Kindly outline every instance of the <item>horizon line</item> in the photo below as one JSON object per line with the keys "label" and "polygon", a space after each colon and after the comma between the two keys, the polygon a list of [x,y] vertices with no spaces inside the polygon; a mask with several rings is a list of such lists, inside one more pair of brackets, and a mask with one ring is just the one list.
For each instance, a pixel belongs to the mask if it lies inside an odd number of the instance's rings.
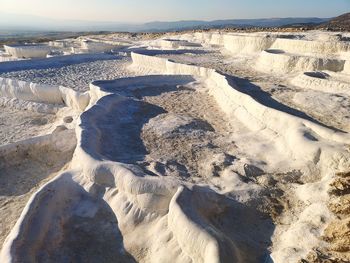
{"label": "horizon line", "polygon": [[334,18],[341,15],[346,14],[347,12],[339,14],[340,15],[334,16],[329,16],[325,17],[317,16],[289,16],[273,17],[243,18],[229,18],[207,19],[193,19],[187,18],[189,19],[169,20],[156,20],[158,19],[151,20],[141,21],[135,22],[129,21],[97,20],[74,19],[69,18],[67,19],[54,18],[51,18],[46,16],[30,14],[22,13],[15,13],[3,11],[0,11],[0,13],[14,15],[21,15],[34,17],[51,20],[56,21],[63,21],[86,22],[107,23],[140,24],[144,24],[156,22],[168,23],[175,22],[198,21],[211,22],[215,21],[234,20],[250,20],[271,19],[275,19],[298,18],[316,18],[325,19]]}

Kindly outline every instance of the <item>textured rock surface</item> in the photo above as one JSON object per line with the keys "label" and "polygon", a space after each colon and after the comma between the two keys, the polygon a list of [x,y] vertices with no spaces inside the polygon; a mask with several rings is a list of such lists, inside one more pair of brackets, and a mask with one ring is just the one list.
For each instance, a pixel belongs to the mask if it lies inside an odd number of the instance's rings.
{"label": "textured rock surface", "polygon": [[[346,122],[349,76],[347,71],[349,43],[333,35],[316,32],[308,34],[257,33],[251,34],[191,33],[156,40],[131,39],[121,54],[124,58],[112,75],[127,77],[108,81],[103,72],[96,71],[94,76],[102,77],[90,83],[89,89],[58,86],[67,78],[41,68],[42,62],[8,62],[0,63],[0,72],[4,72],[0,84],[1,106],[11,111],[31,110],[28,117],[39,115],[41,121],[48,113],[53,119],[36,135],[48,134],[0,147],[0,209],[3,213],[1,238],[6,238],[0,254],[0,262],[115,262],[318,262],[324,259],[342,262],[348,261],[349,211],[348,207],[350,155],[349,126],[340,122]],[[95,63],[82,61],[93,58],[88,53],[83,56],[68,56],[66,62],[57,67],[57,72],[66,72],[76,84],[87,68],[113,64],[101,62],[104,56],[108,60],[113,55],[99,54],[101,61]],[[107,38],[92,42],[102,49],[126,44],[126,40]],[[50,83],[50,74],[56,74],[59,83]],[[41,122],[36,120],[29,125],[20,126],[29,129]],[[46,60],[52,66],[63,57]],[[340,116],[330,120],[335,109]],[[89,52],[88,47],[80,47],[82,52]],[[310,96],[318,99],[317,103],[309,100]],[[26,133],[19,133],[18,138],[25,138]],[[66,65],[74,61],[73,69]],[[7,79],[15,76],[22,80]],[[30,63],[37,67],[30,70]],[[324,100],[332,102],[323,105]]]}

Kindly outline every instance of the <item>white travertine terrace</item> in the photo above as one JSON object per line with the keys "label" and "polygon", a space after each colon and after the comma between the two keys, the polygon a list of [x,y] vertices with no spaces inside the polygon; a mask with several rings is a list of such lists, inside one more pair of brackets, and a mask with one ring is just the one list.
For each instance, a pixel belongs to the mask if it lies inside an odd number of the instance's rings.
{"label": "white travertine terrace", "polygon": [[125,43],[120,42],[108,41],[104,41],[96,39],[82,39],[81,42],[81,47],[83,50],[87,50],[89,52],[108,52],[114,49],[119,49],[123,47],[125,47]]}
{"label": "white travertine terrace", "polygon": [[186,40],[169,39],[165,38],[167,39],[161,39],[153,41],[153,43],[151,43],[151,45],[159,48],[165,50],[188,49],[195,47],[198,47],[198,44],[195,44],[190,42]]}
{"label": "white travertine terrace", "polygon": [[232,34],[210,33],[194,33],[192,36],[191,34],[182,36],[185,39],[189,39],[189,41],[198,42],[205,44],[216,45],[223,46],[227,50],[232,53],[253,53],[262,51],[271,47],[275,40],[275,37],[271,36],[267,37],[263,35],[249,35],[249,36],[242,34]]}
{"label": "white travertine terrace", "polygon": [[329,54],[335,54],[343,52],[347,52],[350,51],[350,44],[345,42],[337,41],[338,42],[332,41],[318,41],[312,40],[290,39],[277,38],[274,42],[271,47],[273,49],[281,49],[291,53],[299,53],[322,54],[326,55]]}
{"label": "white travertine terrace", "polygon": [[[206,190],[188,188],[177,180],[164,178],[154,178],[145,174],[135,166],[109,161],[107,156],[101,150],[101,136],[111,132],[103,119],[112,114],[115,121],[110,128],[117,127],[124,119],[125,107],[134,107],[141,103],[136,100],[124,97],[99,87],[100,83],[93,83],[90,90],[92,102],[88,110],[81,115],[79,124],[76,130],[77,140],[77,145],[72,162],[73,171],[65,173],[57,177],[39,190],[28,203],[16,225],[5,242],[0,258],[4,262],[17,262],[25,259],[34,260],[42,253],[38,248],[42,247],[50,235],[58,231],[62,231],[60,222],[67,220],[72,215],[64,211],[72,210],[81,202],[92,197],[99,198],[96,194],[94,188],[99,187],[106,188],[103,198],[117,215],[120,229],[125,238],[129,235],[142,235],[143,230],[139,224],[147,226],[164,220],[168,220],[167,227],[163,230],[173,233],[174,244],[180,252],[173,255],[172,262],[231,262],[232,258],[239,258],[235,248],[221,241],[225,233],[212,234],[205,229],[213,227],[205,225],[210,216],[222,213],[225,206],[225,198],[213,192]],[[116,80],[113,89],[127,85],[146,85],[148,80],[144,78],[140,81],[136,79]],[[38,229],[32,229],[29,222],[33,220],[42,223],[42,227]],[[172,253],[173,247],[165,242],[163,246],[166,254]],[[208,215],[207,219],[196,221],[204,215]],[[193,209],[188,209],[188,202],[192,203]],[[35,237],[36,242],[25,242]],[[158,255],[149,255],[157,261]],[[60,214],[61,219],[57,222],[56,215]],[[155,84],[150,77],[149,83]],[[170,84],[168,80],[164,78],[165,83]],[[153,245],[160,245],[158,241]],[[161,82],[157,85],[165,85]]]}
{"label": "white travertine terrace", "polygon": [[[136,91],[172,86],[178,89],[193,83],[200,84],[214,100],[233,128],[238,122],[247,128],[246,137],[263,138],[276,149],[276,164],[285,157],[294,169],[302,167],[316,173],[321,178],[319,182],[313,178],[304,184],[290,183],[290,194],[299,197],[298,202],[305,203],[281,231],[279,243],[274,247],[271,255],[265,256],[264,262],[294,263],[320,243],[319,237],[333,216],[327,207],[327,185],[337,171],[346,171],[350,166],[350,134],[308,119],[296,116],[263,103],[249,93],[245,93],[234,81],[224,74],[214,69],[180,63],[164,58],[151,56],[145,51],[131,52],[132,63],[129,69],[145,76],[91,82],[89,92],[78,92],[66,87],[45,85],[4,78],[0,78],[0,105],[12,105],[21,100],[23,107],[38,109],[44,104],[66,106],[78,113],[74,129],[61,131],[21,143],[0,148],[0,156],[10,155],[17,149],[50,145],[57,151],[69,151],[76,147],[70,163],[63,172],[37,190],[28,202],[16,224],[6,239],[0,254],[0,262],[29,262],[57,260],[63,261],[68,259],[58,253],[89,254],[80,245],[83,236],[76,226],[92,224],[88,234],[94,242],[91,249],[100,241],[103,245],[103,251],[113,255],[106,261],[118,258],[123,262],[127,262],[127,250],[138,260],[146,262],[240,262],[251,262],[248,249],[244,250],[239,243],[256,242],[244,239],[245,233],[239,232],[237,225],[233,236],[220,222],[227,211],[234,211],[229,215],[235,218],[238,207],[234,200],[213,190],[205,184],[201,185],[172,176],[155,176],[148,173],[133,159],[141,155],[137,144],[143,124],[163,113],[164,109],[146,102],[135,95]],[[222,47],[232,55],[252,56],[258,63],[251,66],[269,74],[275,72],[292,74],[291,84],[300,88],[332,93],[349,94],[350,87],[346,80],[350,71],[350,62],[339,55],[350,51],[348,43],[336,42],[336,38],[328,37],[326,42],[282,38],[276,34],[238,34],[196,33],[182,35],[177,39],[162,39],[150,42],[150,46],[170,50],[193,46],[197,43]],[[95,41],[82,41],[83,48],[91,52],[102,52],[115,48],[115,43]],[[52,113],[59,111],[54,107],[48,107],[42,110]],[[230,178],[233,188],[239,188],[240,184]],[[105,232],[111,232],[111,239],[104,239]],[[243,188],[249,194],[256,194],[251,188]],[[92,257],[88,260],[99,262],[104,260]],[[216,180],[225,180],[224,172],[220,177]],[[133,128],[139,133],[133,137]],[[305,72],[322,70],[327,72]]]}
{"label": "white travertine terrace", "polygon": [[196,33],[192,34],[185,34],[180,36],[181,39],[186,39],[205,44],[216,45],[222,46],[229,51],[233,53],[250,53],[259,52],[268,49],[276,49],[291,53],[308,53],[331,54],[350,51],[350,44],[345,42],[337,41],[319,41],[311,40],[293,39],[293,35],[280,35],[272,33],[242,34],[238,34],[210,33]]}
{"label": "white travertine terrace", "polygon": [[350,84],[347,82],[335,79],[326,73],[318,72],[305,72],[295,77],[291,82],[294,85],[305,89],[309,89],[332,93],[342,93],[350,95]]}
{"label": "white travertine terrace", "polygon": [[0,96],[9,98],[13,98],[35,102],[43,102],[51,104],[63,104],[74,109],[80,110],[84,110],[87,106],[89,102],[89,94],[85,93],[77,92],[69,88],[61,86],[53,86],[42,84],[33,83],[22,81],[17,80],[0,78]]}
{"label": "white travertine terrace", "polygon": [[19,59],[12,56],[9,54],[4,53],[0,53],[0,62],[2,62],[15,61]]}
{"label": "white travertine terrace", "polygon": [[[137,67],[145,68],[154,72],[161,72],[164,74],[172,74],[191,75],[203,78],[213,87],[208,91],[216,100],[226,114],[234,116],[244,123],[249,128],[254,131],[268,132],[273,137],[279,137],[283,142],[292,152],[294,158],[305,160],[316,160],[318,155],[322,160],[324,157],[325,166],[330,166],[336,168],[340,165],[339,169],[343,169],[349,165],[350,160],[339,151],[332,152],[332,145],[326,146],[328,139],[341,144],[350,144],[350,135],[337,132],[314,123],[265,106],[259,103],[251,97],[232,87],[224,75],[222,75],[214,70],[196,66],[175,63],[169,60],[161,58],[156,58],[140,54],[132,53],[133,65]],[[326,144],[320,143],[322,136]],[[321,144],[326,152],[320,151]],[[309,135],[318,139],[309,139]],[[344,147],[344,155],[346,151]]]}
{"label": "white travertine terrace", "polygon": [[45,58],[50,52],[50,47],[48,46],[31,44],[33,45],[4,45],[4,47],[7,53],[16,58]]}
{"label": "white travertine terrace", "polygon": [[[330,129],[311,122],[265,106],[259,103],[249,96],[238,91],[227,80],[224,76],[213,70],[195,66],[181,65],[165,59],[155,58],[138,54],[132,54],[134,65],[154,73],[158,72],[162,72],[166,74],[189,74],[206,79],[210,87],[209,92],[216,100],[224,112],[230,116],[235,117],[253,131],[259,131],[259,133],[265,134],[279,144],[284,151],[290,151],[291,158],[295,162],[308,162],[321,166],[326,179],[324,180],[329,180],[329,174],[333,174],[334,170],[342,171],[347,169],[350,165],[350,156],[347,148],[350,142],[349,134],[340,132],[336,132]],[[289,231],[285,232],[282,238],[283,242],[277,246],[272,254],[273,262],[293,262],[298,258],[298,254],[294,253],[292,247],[299,247],[307,250],[318,244],[318,238],[315,236],[312,242],[309,238],[303,240],[294,238],[297,236],[303,236],[306,231],[312,232],[312,221],[318,217],[318,214],[310,215],[310,213],[316,206],[327,222],[331,217],[321,198],[321,204],[316,197],[312,206],[306,208],[303,214],[300,215],[300,220],[291,226]],[[311,190],[306,187],[315,187],[313,186],[306,186],[301,190],[299,196],[302,199],[309,195],[305,193]],[[306,197],[306,201],[310,197]]]}
{"label": "white travertine terrace", "polygon": [[350,52],[350,44],[343,41],[336,41],[331,38],[324,41],[316,40],[293,39],[293,36],[285,35],[280,36],[277,34],[268,33],[252,34],[248,36],[244,34],[199,33],[185,34],[179,38],[208,45],[219,45],[232,54],[254,54],[260,56],[257,62],[257,68],[262,71],[271,72],[278,72],[283,73],[318,70],[328,70],[338,72],[348,70],[348,62],[343,58],[343,54]]}
{"label": "white travertine terrace", "polygon": [[62,105],[49,104],[45,103],[41,103],[30,101],[23,100],[15,98],[1,97],[0,98],[0,107],[3,107],[15,109],[23,111],[31,111],[41,113],[52,114],[56,114],[62,106]]}
{"label": "white travertine terrace", "polygon": [[101,52],[110,51],[113,47],[113,45],[104,43],[87,40],[85,40],[81,42],[82,49],[85,49],[91,52]]}
{"label": "white travertine terrace", "polygon": [[65,40],[57,40],[55,41],[51,41],[49,42],[49,46],[61,48],[65,48],[69,46],[69,41]]}
{"label": "white travertine terrace", "polygon": [[343,71],[345,62],[344,60],[313,56],[309,56],[301,55],[286,53],[284,51],[275,49],[270,49],[268,50],[262,51],[257,62],[257,68],[263,71],[285,73],[305,71],[316,71],[327,70],[337,72]]}

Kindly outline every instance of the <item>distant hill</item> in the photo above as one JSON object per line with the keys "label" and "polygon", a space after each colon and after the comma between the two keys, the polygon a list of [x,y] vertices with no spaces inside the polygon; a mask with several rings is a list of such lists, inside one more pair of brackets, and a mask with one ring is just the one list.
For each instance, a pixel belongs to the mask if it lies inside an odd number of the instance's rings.
{"label": "distant hill", "polygon": [[241,19],[224,20],[206,21],[196,20],[165,22],[153,22],[142,24],[137,24],[113,22],[99,22],[87,21],[65,20],[59,20],[42,17],[17,14],[4,13],[0,11],[0,31],[6,32],[23,31],[112,31],[145,32],[158,32],[182,30],[231,27],[279,27],[292,24],[318,24],[328,22],[330,18],[275,18],[253,19]]}
{"label": "distant hill", "polygon": [[276,18],[254,19],[238,19],[226,20],[204,21],[188,21],[166,22],[153,22],[145,24],[139,29],[149,31],[169,31],[189,29],[208,28],[215,28],[230,27],[234,26],[239,27],[280,27],[293,24],[319,24],[327,22],[331,19],[329,18],[315,18]]}
{"label": "distant hill", "polygon": [[328,22],[321,26],[326,27],[329,29],[332,30],[350,31],[350,13],[347,13],[332,19]]}

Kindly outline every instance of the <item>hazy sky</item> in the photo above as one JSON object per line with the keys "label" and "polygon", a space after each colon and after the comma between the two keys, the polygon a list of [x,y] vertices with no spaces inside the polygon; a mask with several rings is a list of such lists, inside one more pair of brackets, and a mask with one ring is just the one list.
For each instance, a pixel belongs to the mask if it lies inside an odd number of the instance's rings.
{"label": "hazy sky", "polygon": [[80,20],[103,21],[140,22],[159,20],[163,21],[200,19],[207,20],[235,18],[253,18],[286,17],[290,16],[297,17],[313,16],[322,17],[330,17],[345,13],[350,11],[350,0],[0,0],[0,11],[12,13],[36,15],[47,17],[62,19],[75,19]]}

